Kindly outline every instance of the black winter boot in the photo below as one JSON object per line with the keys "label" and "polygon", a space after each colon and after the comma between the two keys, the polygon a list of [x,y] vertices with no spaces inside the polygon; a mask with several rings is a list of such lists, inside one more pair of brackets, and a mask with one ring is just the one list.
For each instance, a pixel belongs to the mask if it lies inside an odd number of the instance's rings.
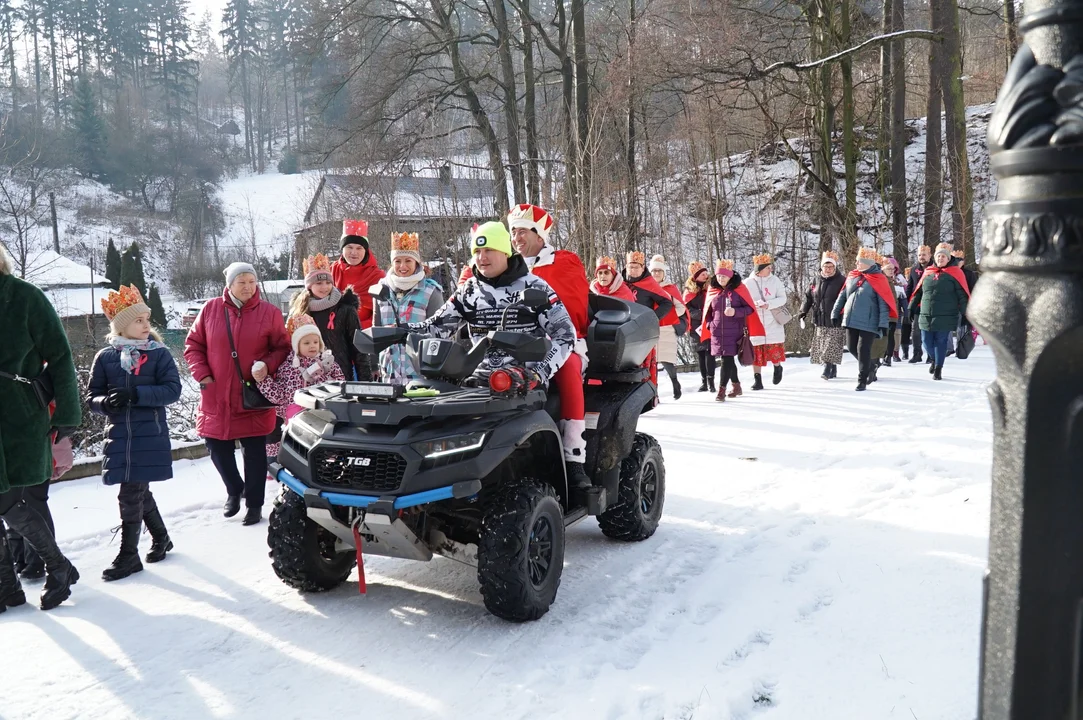
{"label": "black winter boot", "polygon": [[258,524],[262,518],[262,508],[257,506],[255,507],[248,507],[245,515],[242,521],[242,525],[249,526]]}
{"label": "black winter boot", "polygon": [[152,545],[145,557],[146,563],[155,563],[164,559],[167,552],[173,549],[173,544],[170,538],[163,519],[159,510],[156,508],[144,514],[143,520],[152,538]]}
{"label": "black winter boot", "polygon": [[942,380],[942,367],[936,367],[933,376],[934,380],[938,381]]}
{"label": "black winter boot", "polygon": [[772,384],[777,385],[781,383],[783,375],[783,366],[780,364],[774,366]]}
{"label": "black winter boot", "polygon": [[919,364],[923,362],[923,358],[921,352],[916,349],[914,353],[909,362],[909,364]]}
{"label": "black winter boot", "polygon": [[929,374],[932,375],[934,374],[936,369],[934,365],[930,362],[929,367]]}
{"label": "black winter boot", "polygon": [[682,395],[682,388],[680,382],[674,376],[672,380],[673,392],[673,400],[679,400]]}
{"label": "black winter boot", "polygon": [[58,606],[71,595],[71,588],[79,579],[79,572],[61,552],[46,522],[35,512],[31,511],[25,502],[19,502],[4,515],[3,519],[21,535],[24,539],[43,559],[47,570],[46,582],[40,597],[40,606],[42,610],[49,610]]}
{"label": "black winter boot", "polygon": [[15,607],[25,604],[26,600],[25,595],[14,569],[8,543],[4,538],[0,535],[0,613],[5,612],[8,607]]}
{"label": "black winter boot", "polygon": [[[8,536],[6,540],[14,568],[17,574],[21,574],[27,565],[27,561],[25,557],[25,543],[21,537],[17,537],[13,538]],[[1,535],[0,542],[4,539]]]}
{"label": "black winter boot", "polygon": [[583,463],[571,462],[565,462],[566,471],[569,487],[573,490],[589,490],[593,485],[591,480],[585,471],[585,467]]}
{"label": "black winter boot", "polygon": [[902,360],[908,360],[909,356],[909,346],[903,346],[902,351]]}
{"label": "black winter boot", "polygon": [[705,376],[704,378],[703,376],[701,384],[698,389],[698,392],[707,392],[709,388],[708,382]]}
{"label": "black winter boot", "polygon": [[886,367],[891,367],[892,365],[892,358],[890,357],[885,357],[883,361],[883,366]]}
{"label": "black winter boot", "polygon": [[824,369],[820,379],[829,380],[831,376],[830,364],[824,364]]}
{"label": "black winter boot", "polygon": [[878,381],[877,372],[879,365],[879,361],[874,361],[870,368],[867,382],[870,384]]}
{"label": "black winter boot", "polygon": [[754,383],[751,390],[763,390],[764,386],[762,382],[762,375],[759,373],[754,373]]}
{"label": "black winter boot", "polygon": [[831,374],[829,379],[837,379],[837,371],[838,367],[837,364],[831,364],[830,367]]}
{"label": "black winter boot", "polygon": [[25,581],[36,581],[41,579],[46,575],[44,563],[40,556],[36,553],[23,541],[23,566],[19,573],[20,577]]}
{"label": "black winter boot", "polygon": [[143,570],[143,566],[138,555],[138,548],[139,536],[142,530],[142,522],[128,522],[121,525],[122,536],[120,549],[118,554],[111,566],[105,569],[102,574],[102,579],[107,582],[122,579]]}
{"label": "black winter boot", "polygon": [[716,392],[716,387],[713,372],[708,378],[708,392]]}
{"label": "black winter boot", "polygon": [[223,507],[223,514],[225,518],[230,518],[236,515],[240,509],[240,496],[229,495]]}

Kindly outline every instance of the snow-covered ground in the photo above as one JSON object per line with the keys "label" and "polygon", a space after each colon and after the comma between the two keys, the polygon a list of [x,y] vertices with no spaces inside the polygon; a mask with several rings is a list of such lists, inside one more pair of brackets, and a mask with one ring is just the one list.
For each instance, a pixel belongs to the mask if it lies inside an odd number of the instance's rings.
{"label": "snow-covered ground", "polygon": [[656,535],[640,545],[607,541],[590,519],[572,528],[557,603],[539,622],[511,625],[485,613],[472,569],[441,559],[425,564],[376,558],[367,561],[368,597],[360,597],[353,582],[327,594],[301,595],[277,581],[267,556],[266,523],[252,529],[220,516],[223,489],[209,461],[178,463],[176,479],[154,486],[177,547],[166,561],[124,581],[104,585],[98,576],[116,552],[107,529],[116,524],[116,491],[89,480],[55,486],[52,502],[61,541],[84,574],[70,602],[47,614],[27,605],[0,616],[0,716],[7,718],[308,718],[347,714],[376,718],[792,719],[801,720],[952,719],[974,716],[982,577],[987,545],[991,424],[983,389],[995,373],[991,353],[981,345],[967,362],[948,360],[944,382],[932,382],[923,364],[880,370],[881,380],[866,393],[854,393],[855,363],[843,364],[840,379],[826,384],[805,360],[790,360],[783,384],[720,404],[694,390],[699,378],[685,375],[686,397],[674,403],[663,380],[663,405],[643,419],[641,428],[659,438],[665,456],[668,489],[663,521]]}

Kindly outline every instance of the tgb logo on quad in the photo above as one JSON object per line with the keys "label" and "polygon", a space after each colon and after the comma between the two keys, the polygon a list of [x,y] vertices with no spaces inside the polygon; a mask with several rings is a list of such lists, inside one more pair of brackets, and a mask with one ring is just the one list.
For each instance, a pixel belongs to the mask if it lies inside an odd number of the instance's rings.
{"label": "tgb logo on quad", "polygon": [[371,465],[372,459],[368,457],[349,457],[345,459],[347,465],[352,466],[368,467]]}

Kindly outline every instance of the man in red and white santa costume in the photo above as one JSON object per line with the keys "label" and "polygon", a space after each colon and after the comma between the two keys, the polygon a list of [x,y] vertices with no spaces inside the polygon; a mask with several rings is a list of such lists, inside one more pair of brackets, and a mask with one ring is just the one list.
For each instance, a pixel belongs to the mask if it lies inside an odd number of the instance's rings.
{"label": "man in red and white santa costume", "polygon": [[[561,427],[566,469],[570,488],[588,489],[592,483],[584,468],[586,456],[585,425],[584,372],[587,366],[586,337],[588,324],[588,300],[590,291],[584,266],[575,252],[557,249],[547,242],[554,224],[552,216],[543,208],[528,204],[521,204],[511,209],[508,218],[508,226],[512,236],[512,246],[525,260],[531,272],[550,285],[569,313],[576,330],[577,339],[573,352],[552,378],[561,399]],[[472,274],[469,266],[462,271],[459,286]]]}
{"label": "man in red and white santa costume", "polygon": [[508,216],[508,226],[512,236],[512,245],[525,259],[532,272],[551,286],[569,313],[576,329],[577,339],[574,351],[555,375],[554,380],[561,399],[561,426],[566,466],[570,487],[588,488],[592,483],[584,471],[586,444],[583,434],[585,430],[585,405],[583,384],[584,372],[587,365],[586,336],[588,325],[588,301],[590,290],[584,266],[575,252],[557,249],[548,243],[554,223],[553,217],[543,208],[528,204],[520,204],[512,209]]}

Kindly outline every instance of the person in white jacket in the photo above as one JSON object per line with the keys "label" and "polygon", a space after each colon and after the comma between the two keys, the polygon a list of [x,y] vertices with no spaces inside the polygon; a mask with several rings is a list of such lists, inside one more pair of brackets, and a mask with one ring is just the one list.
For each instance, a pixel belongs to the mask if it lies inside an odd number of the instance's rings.
{"label": "person in white jacket", "polygon": [[785,360],[785,325],[779,322],[778,311],[785,313],[784,320],[789,317],[786,311],[787,293],[782,281],[773,275],[774,258],[769,254],[765,253],[753,256],[754,272],[745,282],[756,306],[756,310],[765,330],[765,337],[755,336],[751,338],[754,348],[754,381],[753,390],[763,390],[762,369],[770,362],[774,367],[772,383],[776,385],[781,382],[783,374],[782,364]]}

